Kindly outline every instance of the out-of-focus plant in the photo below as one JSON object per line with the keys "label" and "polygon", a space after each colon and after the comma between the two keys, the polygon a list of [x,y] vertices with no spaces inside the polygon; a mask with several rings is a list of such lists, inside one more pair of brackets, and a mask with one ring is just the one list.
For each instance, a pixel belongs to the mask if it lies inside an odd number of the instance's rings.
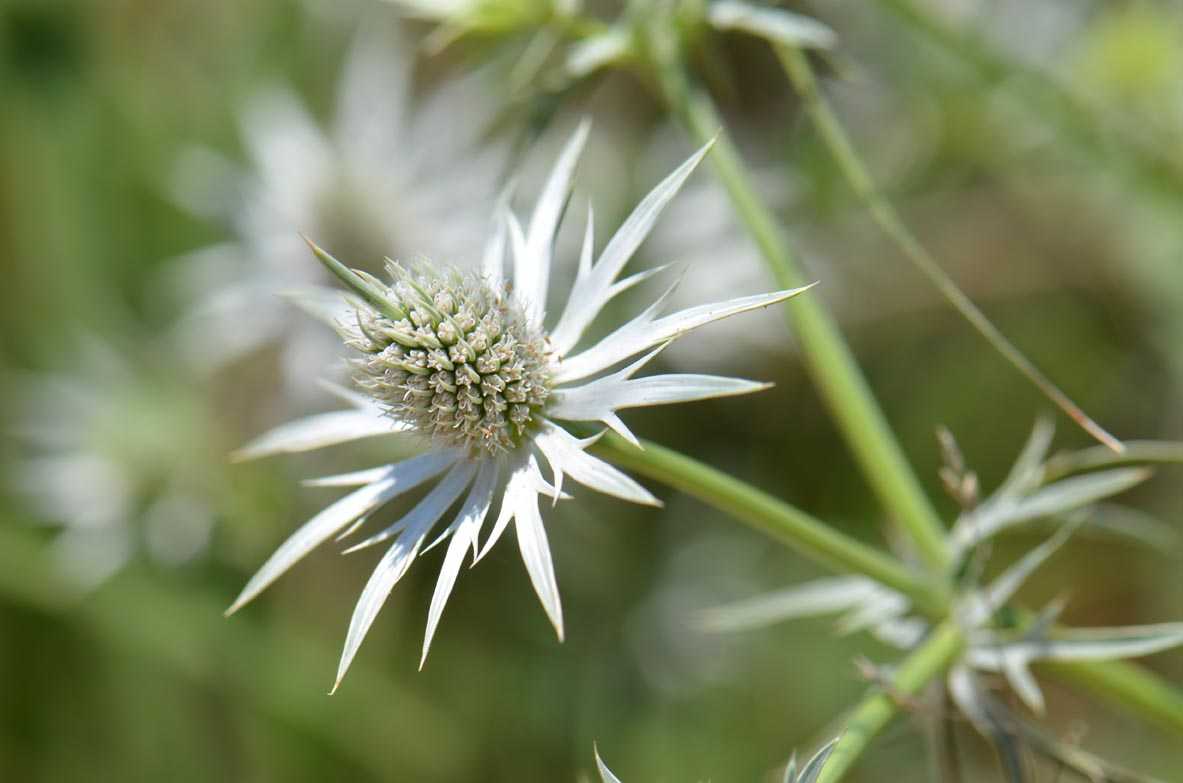
{"label": "out-of-focus plant", "polygon": [[307,249],[298,234],[305,231],[354,258],[429,257],[462,265],[480,253],[508,150],[488,137],[492,108],[478,78],[450,82],[422,97],[413,93],[411,45],[398,28],[377,20],[356,34],[336,95],[336,109],[330,129],[324,131],[294,94],[284,88],[258,93],[244,108],[241,125],[251,167],[242,170],[213,151],[195,147],[182,157],[175,175],[177,198],[195,212],[228,222],[233,239],[178,259],[172,284],[190,301],[173,333],[179,352],[198,368],[216,369],[266,346],[279,347],[287,397],[301,401],[319,390],[306,379],[306,366],[323,366],[338,354],[338,340],[324,325],[306,317],[301,307],[330,320],[347,312],[341,295],[322,285],[330,280],[321,269],[306,263]]}
{"label": "out-of-focus plant", "polygon": [[66,577],[85,589],[97,585],[139,554],[165,565],[177,565],[205,552],[217,512],[214,506],[224,489],[215,427],[200,390],[172,367],[134,361],[114,346],[93,336],[81,339],[71,354],[71,366],[20,378],[10,390],[16,397],[15,437],[22,447],[12,471],[12,489],[27,499],[40,518],[62,529],[54,544]]}

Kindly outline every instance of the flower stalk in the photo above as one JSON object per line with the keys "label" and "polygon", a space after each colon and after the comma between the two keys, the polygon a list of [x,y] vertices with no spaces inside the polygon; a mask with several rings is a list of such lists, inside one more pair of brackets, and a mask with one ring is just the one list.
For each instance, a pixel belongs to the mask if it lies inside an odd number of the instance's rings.
{"label": "flower stalk", "polygon": [[[828,568],[865,575],[906,595],[922,614],[939,619],[947,618],[953,604],[950,594],[939,585],[924,582],[893,558],[836,531],[818,519],[746,483],[670,449],[642,441],[642,450],[609,433],[592,448],[596,453],[615,464],[678,489],[739,520]],[[1137,715],[1183,734],[1183,692],[1140,666],[1117,660],[1043,662],[1039,667],[1063,680],[1083,687],[1098,696]],[[919,660],[910,677],[926,672],[929,680],[941,675],[948,664],[933,666],[945,653],[955,657],[960,647],[950,653],[945,646],[953,640],[941,636],[943,625],[907,661]],[[872,696],[854,714],[859,726],[880,728],[894,713]],[[845,770],[869,740],[869,736],[854,749],[854,740],[843,740],[848,760],[841,765]],[[904,686],[916,680],[896,678],[897,695],[909,691]]]}
{"label": "flower stalk", "polygon": [[[830,315],[817,298],[802,298],[785,308],[786,318],[800,340],[811,374],[861,468],[885,508],[909,534],[925,564],[935,572],[943,572],[951,562],[941,522],[901,450],[850,349]],[[788,287],[806,282],[797,258],[771,212],[754,190],[747,168],[723,128],[722,121],[709,96],[690,83],[676,56],[664,55],[653,58],[662,94],[692,137],[701,143],[716,138],[710,160],[740,219],[752,237],[778,283]]]}
{"label": "flower stalk", "polygon": [[607,434],[592,450],[617,465],[657,480],[697,498],[726,513],[832,570],[864,575],[909,597],[921,611],[940,619],[949,607],[949,596],[892,557],[846,535],[807,513],[727,474],[670,449],[643,440],[641,450],[614,434]]}
{"label": "flower stalk", "polygon": [[928,683],[944,674],[956,661],[964,646],[964,638],[955,623],[947,621],[935,629],[929,637],[903,661],[890,680],[888,689],[877,688],[856,707],[844,723],[844,730],[821,773],[818,783],[837,783],[856,762],[874,738],[900,710],[905,700],[917,695]]}
{"label": "flower stalk", "polygon": [[1090,435],[1113,452],[1119,454],[1123,451],[1122,443],[1090,417],[1016,347],[985,315],[945,272],[937,261],[906,226],[895,209],[876,186],[844,128],[818,88],[815,75],[805,52],[800,49],[779,45],[774,48],[785,71],[804,103],[805,108],[822,140],[857,197],[863,201],[872,219],[913,265],[998,353],[1022,374],[1047,398]]}

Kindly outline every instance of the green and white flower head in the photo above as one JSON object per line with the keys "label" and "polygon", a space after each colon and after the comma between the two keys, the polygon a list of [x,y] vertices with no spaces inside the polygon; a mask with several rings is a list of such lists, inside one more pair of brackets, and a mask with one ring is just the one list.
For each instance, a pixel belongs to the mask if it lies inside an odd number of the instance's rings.
{"label": "green and white flower head", "polygon": [[[236,611],[316,546],[344,530],[349,534],[380,506],[418,486],[435,481],[433,489],[403,518],[346,551],[392,542],[364,589],[350,623],[337,681],[344,675],[384,601],[420,551],[448,539],[448,546],[429,612],[423,650],[425,656],[465,554],[471,550],[474,563],[487,554],[513,521],[522,558],[537,595],[561,640],[564,620],[538,496],[565,500],[564,478],[635,503],[658,505],[657,499],[631,478],[585,451],[595,438],[581,439],[567,430],[563,422],[602,423],[636,444],[636,439],[618,416],[619,410],[754,392],[766,385],[727,377],[679,374],[633,377],[664,345],[707,323],[789,299],[806,288],[749,296],[660,315],[669,291],[645,311],[586,348],[578,349],[585,331],[615,295],[653,275],[655,270],[617,279],[663,210],[708,151],[703,147],[641,201],[595,259],[590,209],[574,284],[560,315],[547,328],[547,297],[555,236],[567,204],[575,168],[589,131],[585,122],[564,148],[525,227],[506,207],[485,250],[481,272],[389,262],[390,283],[351,269],[313,245],[318,257],[348,286],[355,311],[352,324],[342,327],[346,340],[360,354],[354,361],[355,377],[364,394],[350,393],[354,410],[311,417],[266,434],[243,450],[243,457],[302,450],[388,432],[418,435],[429,447],[425,453],[398,463],[319,480],[320,485],[362,487],[321,512],[285,542],[247,585],[229,611]],[[492,529],[482,545],[478,540],[484,521],[496,503]],[[442,519],[447,523],[430,545],[427,540]]]}
{"label": "green and white flower head", "polygon": [[322,128],[293,93],[275,87],[252,98],[243,111],[242,134],[250,165],[243,171],[211,151],[194,149],[181,158],[174,191],[192,211],[228,222],[233,239],[180,258],[173,286],[190,302],[173,334],[179,353],[200,370],[216,370],[264,346],[278,347],[287,395],[298,398],[308,395],[307,366],[328,361],[339,353],[339,340],[321,324],[309,318],[282,295],[300,290],[299,305],[334,316],[346,314],[335,290],[314,287],[330,282],[323,270],[306,263],[307,250],[298,233],[307,231],[342,252],[367,258],[425,252],[454,264],[479,256],[506,157],[507,147],[481,138],[494,113],[478,75],[445,83],[421,95],[415,95],[414,47],[388,19],[374,18],[359,32],[350,49],[336,93],[336,109],[328,128]]}

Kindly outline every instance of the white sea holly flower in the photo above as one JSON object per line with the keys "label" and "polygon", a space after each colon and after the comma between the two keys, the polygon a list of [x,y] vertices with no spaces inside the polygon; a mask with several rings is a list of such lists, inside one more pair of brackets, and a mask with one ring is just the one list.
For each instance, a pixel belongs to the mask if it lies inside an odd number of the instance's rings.
{"label": "white sea holly flower", "polygon": [[[508,210],[487,246],[481,272],[388,262],[391,284],[347,268],[314,245],[318,257],[350,287],[355,311],[352,325],[343,328],[348,344],[361,353],[354,363],[356,383],[365,391],[351,412],[355,425],[343,427],[320,416],[291,424],[245,448],[249,455],[296,450],[373,435],[376,426],[421,436],[431,445],[425,453],[401,462],[318,481],[322,485],[361,487],[322,511],[287,540],[246,586],[229,611],[237,610],[316,546],[416,486],[435,481],[434,488],[403,518],[349,550],[392,541],[363,591],[351,620],[338,673],[339,683],[384,601],[451,507],[459,508],[431,545],[450,539],[427,620],[423,660],[466,553],[471,549],[474,563],[486,554],[513,521],[522,559],[543,607],[561,639],[564,621],[538,496],[562,500],[564,478],[634,503],[658,505],[657,499],[633,479],[585,451],[595,438],[579,439],[559,422],[598,422],[637,442],[617,414],[622,409],[749,393],[766,385],[727,377],[681,374],[632,377],[666,344],[707,323],[786,300],[806,288],[749,296],[660,315],[665,295],[638,316],[582,350],[577,348],[585,331],[609,301],[653,272],[617,278],[664,208],[708,151],[705,146],[667,177],[634,210],[593,262],[593,222],[590,210],[575,281],[565,307],[549,329],[545,325],[553,245],[588,129],[584,122],[563,150],[525,227]],[[479,545],[479,532],[495,501],[499,506],[490,535]]]}
{"label": "white sea holly flower", "polygon": [[199,369],[217,369],[265,345],[280,346],[282,371],[290,396],[299,398],[310,390],[305,369],[337,355],[340,343],[330,331],[307,317],[281,295],[297,290],[305,292],[298,304],[338,315],[339,294],[311,287],[330,282],[323,270],[306,263],[307,251],[297,232],[308,232],[343,253],[369,259],[423,252],[453,264],[479,256],[506,155],[504,146],[481,139],[496,109],[486,97],[480,74],[447,83],[421,97],[413,96],[413,45],[384,24],[370,24],[355,37],[340,80],[331,126],[324,130],[292,92],[276,88],[257,96],[245,107],[241,131],[251,167],[243,172],[208,150],[190,150],[178,168],[175,189],[179,199],[195,212],[227,219],[233,233],[231,241],[194,252],[180,261],[173,284],[186,297],[202,292],[185,310],[174,334],[180,354]]}
{"label": "white sea holly flower", "polygon": [[107,344],[90,337],[72,349],[70,371],[48,372],[15,379],[17,423],[11,433],[19,447],[17,461],[11,468],[12,488],[46,523],[61,527],[53,551],[65,577],[81,589],[94,588],[140,553],[163,565],[175,565],[200,555],[206,548],[215,518],[208,499],[218,480],[208,468],[222,461],[208,445],[210,428],[203,405],[192,395],[192,387],[166,373],[155,374],[133,364]]}

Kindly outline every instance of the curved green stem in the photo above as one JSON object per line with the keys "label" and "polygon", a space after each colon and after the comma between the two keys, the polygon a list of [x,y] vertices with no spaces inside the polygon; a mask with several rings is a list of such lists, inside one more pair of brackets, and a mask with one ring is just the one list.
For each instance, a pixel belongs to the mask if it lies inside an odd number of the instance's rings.
{"label": "curved green stem", "polygon": [[[785,306],[786,317],[800,341],[811,374],[863,472],[886,509],[908,533],[926,564],[936,572],[943,572],[950,562],[943,526],[907,462],[852,353],[819,297],[803,296]],[[745,165],[728,136],[709,96],[690,84],[678,61],[658,56],[657,73],[662,91],[673,110],[699,144],[716,139],[711,158],[716,173],[729,194],[734,208],[754,240],[780,286],[790,288],[809,283],[773,215],[755,192]]]}
{"label": "curved green stem", "polygon": [[905,701],[915,696],[930,682],[940,676],[955,663],[964,646],[964,640],[960,631],[953,622],[947,621],[936,628],[923,643],[904,659],[889,682],[887,690],[877,689],[856,706],[844,724],[843,733],[822,770],[818,783],[837,783],[867,749],[873,739],[900,710]]}
{"label": "curved green stem", "polygon": [[607,434],[592,448],[601,456],[620,466],[665,483],[705,502],[779,541],[828,568],[841,572],[862,574],[909,597],[921,612],[937,617],[944,616],[950,602],[945,594],[893,558],[834,529],[822,521],[754,487],[682,454],[649,442],[640,450],[615,434]]}
{"label": "curved green stem", "polygon": [[1122,443],[1091,418],[1017,348],[962,291],[904,223],[892,205],[877,188],[839,120],[821,94],[807,56],[803,51],[777,45],[776,52],[790,80],[804,101],[805,107],[819,134],[857,197],[864,202],[872,218],[912,264],[926,277],[941,294],[999,354],[1022,374],[1053,403],[1090,435],[1115,453],[1123,451]]}

